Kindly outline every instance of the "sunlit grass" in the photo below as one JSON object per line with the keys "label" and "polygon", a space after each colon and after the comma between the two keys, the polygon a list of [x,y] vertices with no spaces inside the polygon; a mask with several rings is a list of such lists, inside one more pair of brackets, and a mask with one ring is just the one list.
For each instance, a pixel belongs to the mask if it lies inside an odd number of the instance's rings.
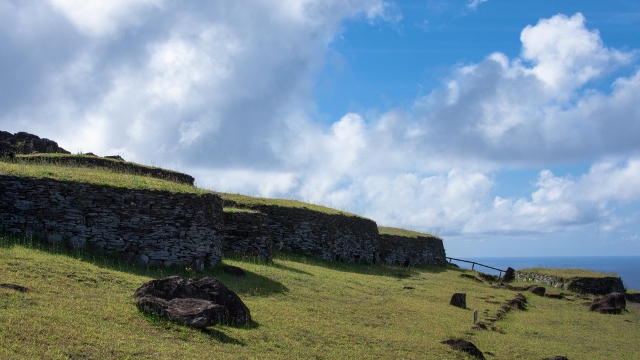
{"label": "sunlit grass", "polygon": [[[197,274],[185,269],[160,269],[136,267],[94,254],[50,248],[33,241],[0,238],[0,282],[18,284],[31,289],[27,294],[0,288],[0,359],[62,358],[133,358],[164,359],[187,358],[256,359],[348,359],[464,359],[464,355],[451,351],[439,341],[456,336],[470,340],[482,350],[494,353],[496,359],[536,359],[563,354],[571,359],[630,359],[639,353],[640,317],[637,308],[618,316],[593,313],[576,301],[543,298],[529,293],[525,294],[530,304],[527,311],[513,311],[495,324],[505,330],[505,334],[489,331],[472,331],[474,309],[480,310],[480,321],[485,321],[484,309],[493,314],[505,300],[513,298],[514,292],[497,289],[458,276],[468,271],[442,267],[402,268],[374,265],[333,263],[290,253],[276,253],[273,262],[225,258],[224,263],[242,267],[249,274],[245,277],[233,277],[216,268]],[[238,293],[250,309],[255,323],[245,327],[216,326],[204,332],[145,317],[138,312],[131,295],[143,282],[174,274],[182,276],[214,276]],[[464,310],[449,305],[450,296],[457,291],[466,291],[468,309]]]}
{"label": "sunlit grass", "polygon": [[388,235],[392,235],[406,237],[410,238],[425,237],[437,237],[431,234],[424,233],[408,230],[398,228],[378,226],[378,230],[380,234]]}

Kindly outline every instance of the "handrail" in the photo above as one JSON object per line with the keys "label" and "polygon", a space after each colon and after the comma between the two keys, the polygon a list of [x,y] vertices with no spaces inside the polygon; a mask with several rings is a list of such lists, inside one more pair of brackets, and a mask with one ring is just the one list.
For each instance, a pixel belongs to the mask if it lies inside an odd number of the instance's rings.
{"label": "handrail", "polygon": [[475,265],[483,266],[484,267],[499,271],[500,273],[499,277],[502,278],[502,273],[507,271],[505,270],[504,270],[496,268],[482,264],[476,262],[459,259],[455,258],[447,257],[445,258],[449,260],[449,263],[450,265],[452,260],[460,261],[468,263],[472,263],[472,270],[473,270]]}

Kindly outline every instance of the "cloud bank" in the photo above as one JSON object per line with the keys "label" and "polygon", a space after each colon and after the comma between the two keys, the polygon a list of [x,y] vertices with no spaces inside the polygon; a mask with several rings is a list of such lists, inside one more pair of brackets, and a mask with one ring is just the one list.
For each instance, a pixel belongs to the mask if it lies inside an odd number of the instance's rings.
{"label": "cloud bank", "polygon": [[[616,205],[640,201],[636,184],[640,182],[640,70],[620,76],[615,69],[637,68],[637,53],[606,47],[597,30],[587,28],[582,14],[554,16],[522,29],[520,56],[511,59],[496,51],[478,63],[455,66],[442,86],[415,100],[409,109],[396,109],[372,118],[351,112],[329,126],[315,120],[314,85],[332,40],[341,33],[346,20],[367,22],[374,27],[401,20],[391,4],[380,0],[325,1],[315,0],[296,1],[170,2],[159,0],[109,1],[51,0],[43,3],[3,2],[0,6],[0,64],[9,71],[0,72],[0,125],[4,131],[29,131],[55,140],[70,151],[90,151],[103,155],[121,154],[129,160],[174,168],[194,174],[199,185],[217,190],[293,198],[329,205],[368,216],[385,225],[394,225],[446,235],[549,233],[595,224],[604,232],[632,220],[611,215]],[[541,168],[529,197],[502,197],[497,194],[495,176],[501,169]],[[548,168],[570,163],[591,163],[588,173],[557,177]]]}

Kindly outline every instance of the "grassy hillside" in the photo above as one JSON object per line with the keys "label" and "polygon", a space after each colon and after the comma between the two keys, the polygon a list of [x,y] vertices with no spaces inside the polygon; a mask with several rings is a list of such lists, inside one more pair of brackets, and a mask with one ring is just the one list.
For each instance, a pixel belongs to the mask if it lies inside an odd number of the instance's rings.
{"label": "grassy hillside", "polygon": [[[31,291],[23,293],[0,287],[0,359],[67,358],[133,358],[164,359],[187,358],[256,359],[346,359],[465,359],[465,355],[450,350],[439,342],[453,336],[473,341],[491,359],[538,359],[561,354],[571,359],[636,359],[640,353],[640,309],[632,304],[624,315],[606,315],[590,312],[581,303],[588,300],[571,296],[572,301],[543,298],[527,293],[528,311],[511,311],[505,319],[495,323],[504,333],[485,330],[471,330],[474,308],[480,312],[480,321],[493,314],[505,300],[513,298],[515,293],[459,277],[461,273],[474,274],[464,270],[434,267],[408,269],[383,266],[330,263],[294,254],[278,253],[272,263],[227,259],[225,263],[240,266],[249,273],[245,278],[231,277],[217,268],[196,275],[216,277],[239,294],[251,310],[254,324],[246,327],[217,326],[203,332],[146,317],[139,313],[130,295],[145,281],[170,275],[195,276],[184,269],[152,269],[131,267],[99,256],[47,247],[21,239],[0,238],[0,283],[13,283],[27,287]],[[448,306],[451,295],[458,291],[466,291],[468,310]]]}

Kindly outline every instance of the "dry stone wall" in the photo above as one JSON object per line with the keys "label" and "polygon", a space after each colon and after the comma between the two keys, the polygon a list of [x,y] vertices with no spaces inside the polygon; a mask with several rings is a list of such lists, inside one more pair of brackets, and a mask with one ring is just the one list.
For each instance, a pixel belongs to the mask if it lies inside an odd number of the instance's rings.
{"label": "dry stone wall", "polygon": [[223,221],[221,197],[212,194],[198,195],[162,191],[129,189],[44,179],[25,178],[2,175],[0,179],[0,230],[28,235],[37,235],[49,242],[65,242],[72,246],[83,247],[90,245],[146,265],[157,266],[185,265],[201,271],[205,266],[214,266],[221,260]]}
{"label": "dry stone wall", "polygon": [[549,275],[523,272],[518,271],[516,274],[516,281],[527,282],[535,282],[544,284],[549,286],[586,294],[603,295],[615,292],[625,293],[625,289],[620,277],[603,277],[599,278],[591,277],[583,277],[563,278]]}
{"label": "dry stone wall", "polygon": [[273,206],[255,206],[253,209],[267,215],[270,231],[274,246],[288,250],[318,257],[326,260],[363,263],[361,262],[375,263],[379,261],[378,231],[376,223],[371,220],[359,217],[340,214],[329,214],[302,208],[292,208]]}
{"label": "dry stone wall", "polygon": [[409,266],[428,265],[446,265],[446,255],[442,239],[435,237],[422,237],[412,238],[401,236],[382,234],[379,235],[380,257],[381,261],[389,265]]}
{"label": "dry stone wall", "polygon": [[246,255],[268,259],[272,259],[272,241],[268,219],[266,215],[258,212],[230,212],[224,211],[224,217],[225,229],[223,241],[223,255]]}

